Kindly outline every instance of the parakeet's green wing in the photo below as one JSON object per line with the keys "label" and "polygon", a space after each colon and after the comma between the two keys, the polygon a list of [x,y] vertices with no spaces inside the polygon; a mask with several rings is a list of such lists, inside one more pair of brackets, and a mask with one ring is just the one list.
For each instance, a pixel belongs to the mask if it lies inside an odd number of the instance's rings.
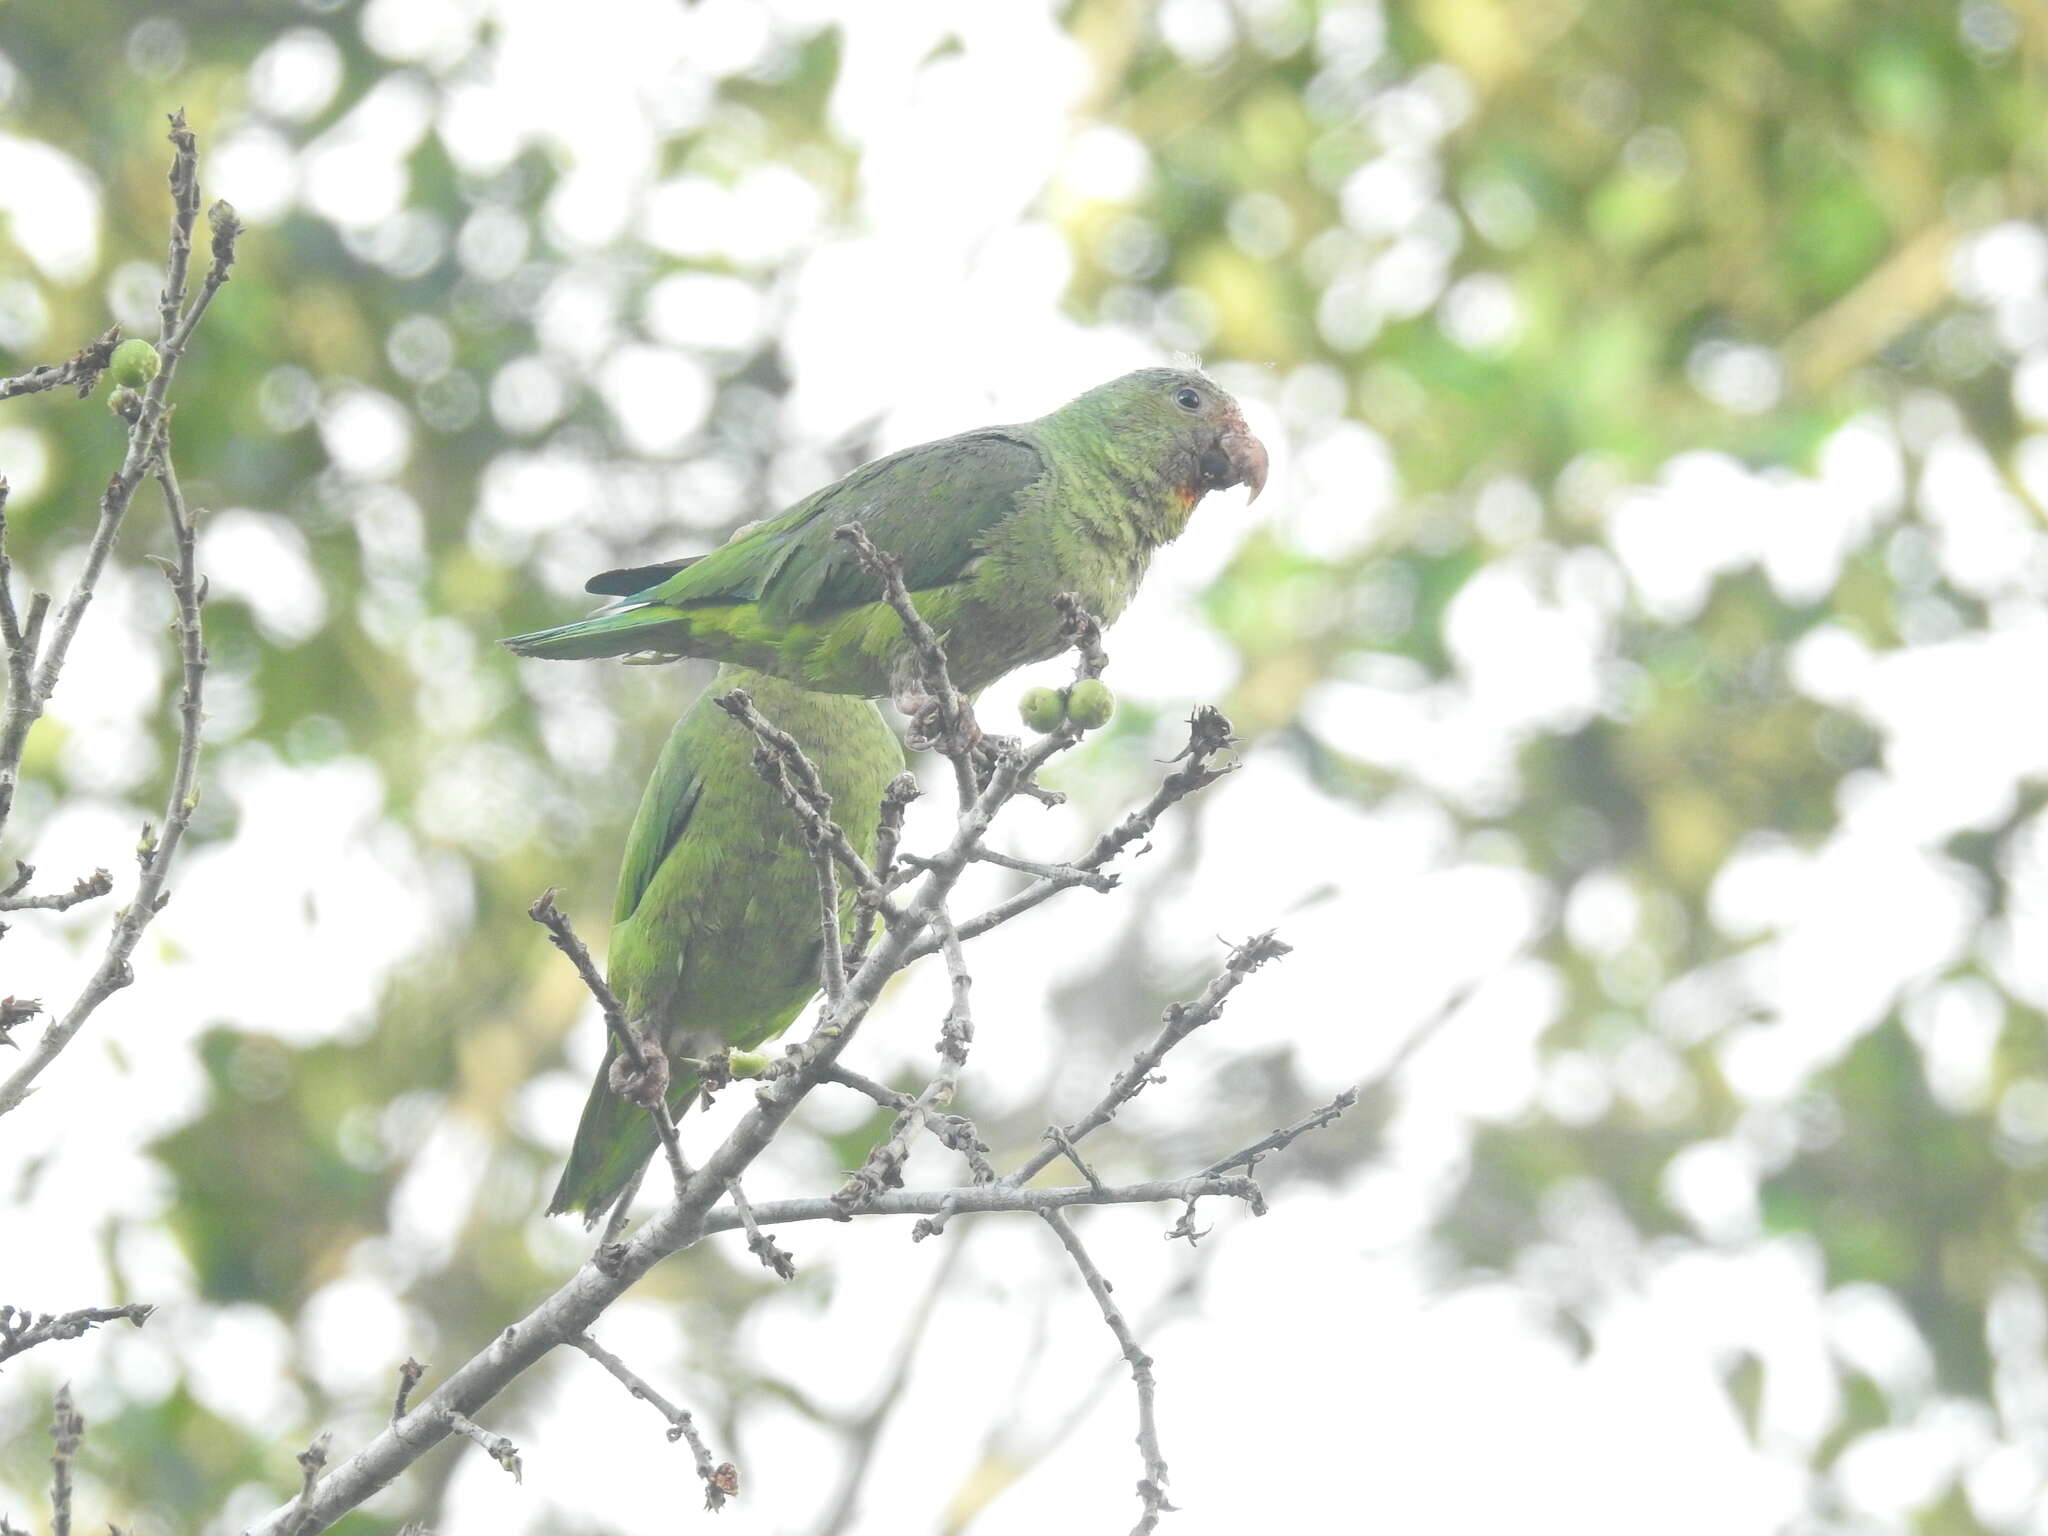
{"label": "parakeet's green wing", "polygon": [[755,602],[775,625],[789,624],[881,598],[880,585],[860,567],[855,550],[833,536],[838,525],[860,522],[877,545],[903,560],[906,583],[914,593],[957,581],[981,552],[984,534],[1018,509],[1019,499],[1046,475],[1047,465],[1036,443],[1015,429],[985,429],[898,452],[865,466],[727,545],[697,560],[657,585],[632,595],[636,600],[682,608],[709,603]]}
{"label": "parakeet's green wing", "polygon": [[[610,1091],[602,1068],[584,1110],[570,1158],[548,1209],[552,1215],[580,1203],[588,1206],[592,1219],[633,1177],[653,1142],[644,1110],[628,1104]],[[680,842],[691,823],[704,790],[703,767],[688,750],[663,752],[628,838],[613,915],[614,933],[634,915],[671,850]],[[677,1112],[687,1097],[692,1078],[683,1073],[670,1094]],[[616,1043],[608,1040],[604,1059],[607,1069],[616,1051]]]}
{"label": "parakeet's green wing", "polygon": [[666,815],[658,819],[636,818],[624,854],[612,920],[615,926],[626,922],[636,910],[663,861],[681,839],[692,818],[704,788],[702,775],[686,754],[665,754],[657,766],[657,778],[646,793],[646,805],[666,807]]}

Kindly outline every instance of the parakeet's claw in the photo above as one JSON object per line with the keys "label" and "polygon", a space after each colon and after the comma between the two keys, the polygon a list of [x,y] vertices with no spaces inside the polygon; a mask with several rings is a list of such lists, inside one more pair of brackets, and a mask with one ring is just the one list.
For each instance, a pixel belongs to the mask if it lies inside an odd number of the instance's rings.
{"label": "parakeet's claw", "polygon": [[670,1078],[670,1066],[667,1058],[651,1034],[636,1026],[633,1030],[634,1039],[642,1057],[642,1065],[638,1068],[622,1053],[613,1057],[607,1075],[610,1090],[627,1102],[649,1109],[665,1100]]}
{"label": "parakeet's claw", "polygon": [[942,702],[921,693],[906,692],[897,694],[894,702],[909,718],[908,745],[914,750],[937,751],[948,756],[976,752],[986,738],[978,725],[972,707],[964,698],[960,700],[958,717],[952,730],[947,730]]}

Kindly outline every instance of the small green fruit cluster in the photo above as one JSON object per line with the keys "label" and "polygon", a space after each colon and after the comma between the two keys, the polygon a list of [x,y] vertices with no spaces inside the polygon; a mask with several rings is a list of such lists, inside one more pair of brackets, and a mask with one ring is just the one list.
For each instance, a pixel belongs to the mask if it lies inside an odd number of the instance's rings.
{"label": "small green fruit cluster", "polygon": [[1092,730],[1107,724],[1115,710],[1114,694],[1107,685],[1090,677],[1077,682],[1064,691],[1039,686],[1028,690],[1019,699],[1019,712],[1025,724],[1036,733],[1049,734],[1067,720],[1081,730]]}

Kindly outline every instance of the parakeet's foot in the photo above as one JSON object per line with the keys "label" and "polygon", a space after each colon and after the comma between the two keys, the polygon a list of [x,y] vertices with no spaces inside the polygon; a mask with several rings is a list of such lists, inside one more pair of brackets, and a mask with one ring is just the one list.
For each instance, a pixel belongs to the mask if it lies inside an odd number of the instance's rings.
{"label": "parakeet's foot", "polygon": [[909,718],[908,745],[914,750],[933,750],[949,756],[961,753],[974,753],[986,739],[977,721],[970,703],[964,698],[960,699],[957,723],[952,731],[946,731],[941,701],[918,692],[902,692],[893,701]]}

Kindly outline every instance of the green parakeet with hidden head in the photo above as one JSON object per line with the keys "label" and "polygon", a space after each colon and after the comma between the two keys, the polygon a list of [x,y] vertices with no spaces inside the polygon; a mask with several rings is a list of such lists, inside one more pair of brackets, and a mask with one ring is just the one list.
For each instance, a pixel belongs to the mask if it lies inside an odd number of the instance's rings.
{"label": "green parakeet with hidden head", "polygon": [[1176,537],[1207,492],[1243,484],[1255,499],[1265,483],[1268,456],[1231,397],[1200,371],[1149,367],[1109,381],[1034,422],[985,428],[907,449],[869,463],[702,557],[604,573],[587,590],[621,599],[586,619],[506,640],[522,656],[578,660],[639,654],[704,657],[746,665],[821,692],[893,697],[914,715],[922,701],[901,624],[837,527],[858,522],[880,549],[899,557],[918,610],[944,640],[955,685],[972,695],[1015,667],[1054,655],[1061,647],[1054,596],[1072,590],[1105,623],[1123,612],[1156,549]]}
{"label": "green parakeet with hidden head", "polygon": [[[727,665],[678,722],[665,744],[629,835],[618,887],[607,962],[608,980],[632,1021],[652,1031],[671,1061],[670,1104],[681,1114],[699,1081],[682,1063],[725,1047],[750,1050],[786,1030],[818,988],[821,936],[814,868],[792,815],[752,767],[755,737],[712,701],[735,687],[748,689],[761,713],[795,737],[819,770],[837,821],[861,856],[871,858],[884,790],[905,765],[901,744],[874,704],[864,698],[809,692],[770,676]],[[618,1199],[659,1145],[649,1113],[614,1094],[607,1079],[613,1044],[590,1095],[548,1214],[580,1210],[593,1222]]]}

